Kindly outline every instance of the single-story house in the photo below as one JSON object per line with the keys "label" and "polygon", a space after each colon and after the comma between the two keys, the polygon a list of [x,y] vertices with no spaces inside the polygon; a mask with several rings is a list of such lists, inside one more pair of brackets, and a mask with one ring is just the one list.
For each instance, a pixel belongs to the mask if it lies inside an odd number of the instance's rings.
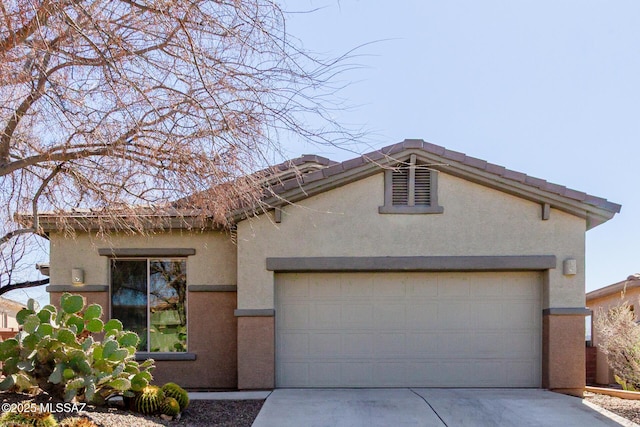
{"label": "single-story house", "polygon": [[[317,156],[303,156],[275,168],[282,171],[268,201],[269,210],[238,218],[232,230],[189,228],[185,221],[177,221],[172,229],[136,236],[115,232],[98,235],[97,230],[81,231],[72,239],[57,229],[55,216],[40,219],[50,238],[50,296],[56,302],[64,291],[73,291],[103,305],[110,316],[117,317],[143,337],[138,357],[152,357],[157,361],[156,380],[171,380],[195,389],[267,389],[283,387],[541,387],[581,395],[584,386],[585,280],[585,232],[613,217],[622,208],[617,204],[420,140],[407,140],[340,163]],[[69,213],[83,230],[90,227],[91,212]]]}
{"label": "single-story house", "polygon": [[14,336],[19,331],[19,326],[16,320],[16,314],[26,306],[13,300],[4,297],[0,297],[0,341]]}
{"label": "single-story house", "polygon": [[[592,312],[592,326],[597,317],[611,308],[625,302],[629,304],[635,315],[636,321],[640,320],[636,310],[640,310],[640,273],[628,276],[627,279],[599,289],[590,292],[586,294],[586,305]],[[603,353],[597,350],[595,382],[602,385],[615,384],[614,374],[607,361],[607,356]],[[596,328],[592,327],[592,334],[591,345],[597,348],[599,340],[598,334]]]}

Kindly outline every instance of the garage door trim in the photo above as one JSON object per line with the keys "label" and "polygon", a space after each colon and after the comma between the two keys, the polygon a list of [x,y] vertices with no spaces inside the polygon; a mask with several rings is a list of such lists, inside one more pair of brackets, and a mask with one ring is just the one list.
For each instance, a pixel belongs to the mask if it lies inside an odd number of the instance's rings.
{"label": "garage door trim", "polygon": [[371,272],[394,271],[398,272],[409,271],[417,272],[442,271],[457,271],[461,272],[478,271],[534,271],[556,269],[557,261],[555,255],[529,255],[525,256],[418,256],[396,257],[270,257],[266,259],[266,270],[277,272]]}

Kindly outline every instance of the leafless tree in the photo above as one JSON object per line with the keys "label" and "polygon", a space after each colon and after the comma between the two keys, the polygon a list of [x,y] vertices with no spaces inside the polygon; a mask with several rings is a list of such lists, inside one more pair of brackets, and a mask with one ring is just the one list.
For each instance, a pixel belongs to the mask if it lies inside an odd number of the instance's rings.
{"label": "leafless tree", "polygon": [[[98,221],[97,230],[107,223],[131,232],[143,232],[150,218],[159,218],[183,215],[186,208],[190,216],[225,224],[229,213],[241,204],[254,203],[263,193],[260,176],[252,173],[279,159],[280,141],[292,137],[318,143],[340,143],[351,136],[333,120],[331,99],[338,87],[335,76],[351,67],[346,57],[323,61],[302,50],[301,43],[287,33],[285,12],[272,0],[11,0],[0,2],[0,206],[4,206],[0,242],[3,248],[26,234],[43,235],[39,220],[42,211],[57,213],[89,208]],[[5,268],[0,279],[0,294],[12,289]],[[171,202],[191,194],[188,206],[171,206]],[[58,215],[60,229],[69,229],[69,215]],[[29,224],[15,219],[16,212],[29,212]]]}

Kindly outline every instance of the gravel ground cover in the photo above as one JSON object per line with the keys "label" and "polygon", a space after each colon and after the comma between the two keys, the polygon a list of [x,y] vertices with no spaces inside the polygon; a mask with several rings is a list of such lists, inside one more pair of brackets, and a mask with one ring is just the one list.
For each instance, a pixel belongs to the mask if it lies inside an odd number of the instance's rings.
{"label": "gravel ground cover", "polygon": [[[54,414],[58,421],[69,416],[82,416],[93,420],[98,426],[111,427],[124,427],[189,426],[198,427],[202,426],[249,427],[257,416],[264,402],[263,400],[192,400],[179,420],[164,420],[158,416],[146,416],[117,407],[102,407],[86,406],[83,411],[77,412],[58,413]],[[0,404],[8,404],[24,402],[30,400],[36,403],[57,403],[44,394],[33,396],[17,393],[8,393],[2,392],[0,396]]]}
{"label": "gravel ground cover", "polygon": [[585,392],[584,399],[590,402],[631,421],[640,424],[640,400],[629,400],[602,394],[597,394],[589,392]]}

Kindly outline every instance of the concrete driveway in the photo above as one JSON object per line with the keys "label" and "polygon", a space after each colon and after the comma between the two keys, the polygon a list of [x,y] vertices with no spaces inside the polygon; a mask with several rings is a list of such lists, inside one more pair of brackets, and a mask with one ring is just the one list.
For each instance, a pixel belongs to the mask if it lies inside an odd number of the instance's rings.
{"label": "concrete driveway", "polygon": [[588,427],[636,425],[632,423],[617,422],[583,403],[581,399],[538,389],[276,389],[267,399],[253,426],[258,427],[322,427],[427,426],[539,426]]}

